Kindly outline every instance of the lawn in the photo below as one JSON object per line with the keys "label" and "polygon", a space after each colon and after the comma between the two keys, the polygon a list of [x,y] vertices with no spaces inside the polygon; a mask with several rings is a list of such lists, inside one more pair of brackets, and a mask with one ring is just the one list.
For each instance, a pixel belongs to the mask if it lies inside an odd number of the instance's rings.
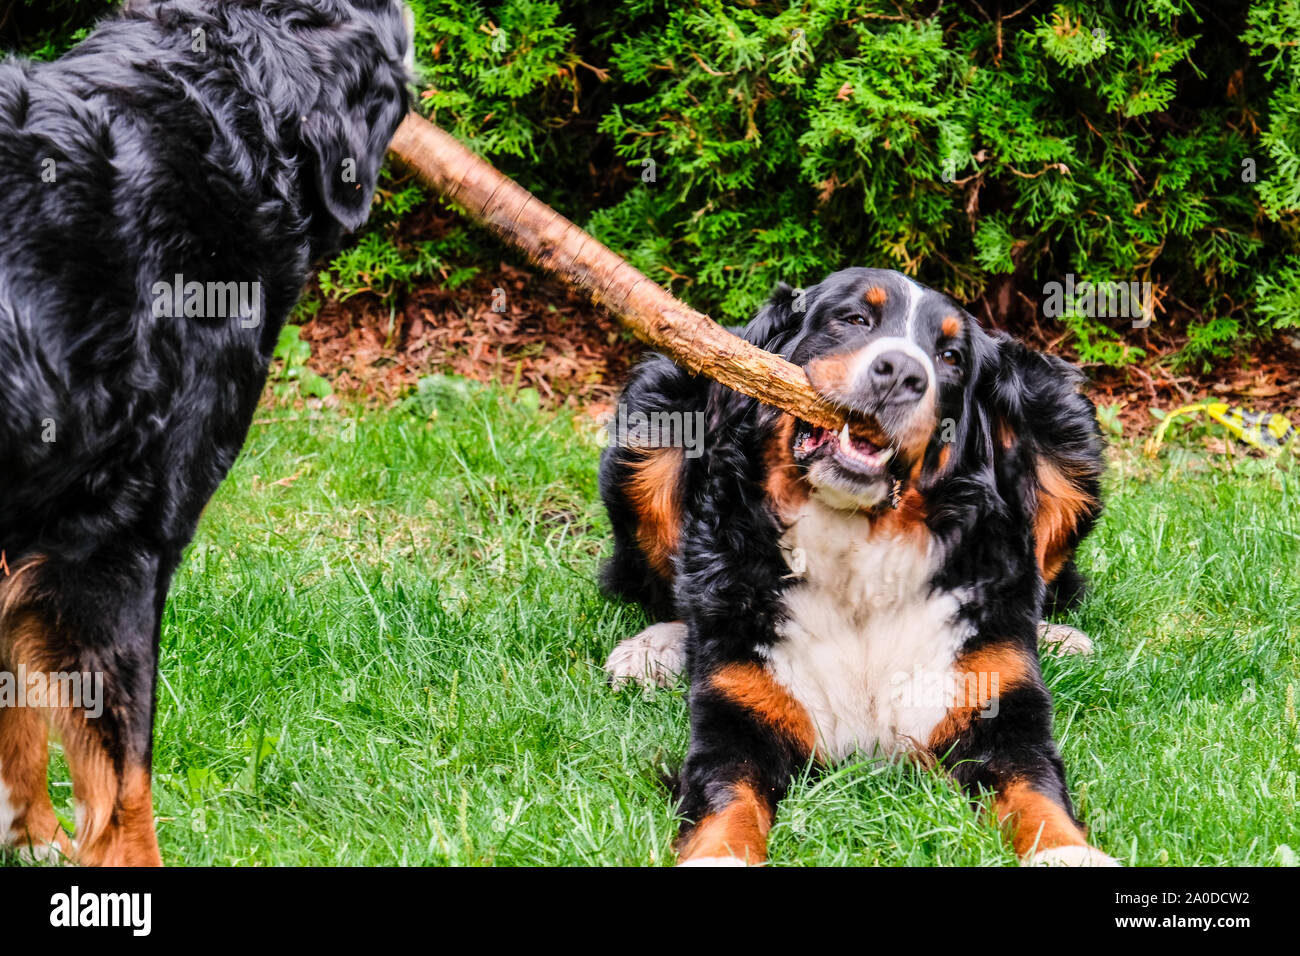
{"label": "lawn", "polygon": [[[683,755],[688,731],[682,690],[612,693],[599,666],[615,641],[643,626],[639,611],[604,600],[594,583],[607,532],[595,489],[599,430],[585,418],[537,410],[531,396],[453,386],[431,394],[421,409],[263,409],[234,472],[211,505],[177,579],[165,614],[155,757],[155,802],[163,855],[170,864],[663,864],[677,825],[660,775]],[[1099,652],[1046,664],[1072,792],[1099,845],[1132,865],[1266,864],[1296,860],[1298,836],[1300,517],[1295,484],[1269,462],[1208,460],[1175,447],[1158,466],[1118,453],[1108,481],[1108,513],[1082,552],[1095,591],[1071,621],[1093,635]],[[995,833],[939,775],[881,763],[863,763],[796,785],[770,838],[775,864],[1013,864]],[[68,774],[57,758],[52,773],[56,807],[71,819]]]}

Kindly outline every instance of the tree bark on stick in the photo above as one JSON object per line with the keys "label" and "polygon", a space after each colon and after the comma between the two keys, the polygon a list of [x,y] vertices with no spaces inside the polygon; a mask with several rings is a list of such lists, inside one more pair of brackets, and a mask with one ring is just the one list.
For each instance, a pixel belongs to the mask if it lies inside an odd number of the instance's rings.
{"label": "tree bark on stick", "polygon": [[661,351],[686,368],[811,423],[838,430],[845,421],[845,411],[819,395],[800,368],[737,337],[707,317],[676,299],[625,260],[467,149],[448,134],[412,112],[403,120],[389,149],[427,185],[507,243],[524,251],[532,262],[586,293],[597,304],[608,309],[629,327],[638,338]]}

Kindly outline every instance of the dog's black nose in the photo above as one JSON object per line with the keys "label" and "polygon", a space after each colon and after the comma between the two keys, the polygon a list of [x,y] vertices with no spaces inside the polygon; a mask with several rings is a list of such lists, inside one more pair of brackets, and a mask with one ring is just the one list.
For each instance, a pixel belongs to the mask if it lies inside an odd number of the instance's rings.
{"label": "dog's black nose", "polygon": [[918,360],[902,351],[888,351],[876,357],[869,369],[869,384],[880,399],[887,402],[913,402],[926,392],[927,385],[927,372]]}

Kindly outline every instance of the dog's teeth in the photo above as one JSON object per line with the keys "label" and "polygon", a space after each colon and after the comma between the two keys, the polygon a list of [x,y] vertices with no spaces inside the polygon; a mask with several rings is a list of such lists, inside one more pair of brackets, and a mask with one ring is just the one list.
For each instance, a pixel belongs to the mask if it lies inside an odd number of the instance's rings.
{"label": "dog's teeth", "polygon": [[851,439],[850,437],[848,424],[846,421],[839,435],[839,440],[842,447],[847,449],[851,447]]}
{"label": "dog's teeth", "polygon": [[892,448],[887,448],[881,452],[878,458],[879,463],[882,465],[888,462],[892,457],[895,450]]}

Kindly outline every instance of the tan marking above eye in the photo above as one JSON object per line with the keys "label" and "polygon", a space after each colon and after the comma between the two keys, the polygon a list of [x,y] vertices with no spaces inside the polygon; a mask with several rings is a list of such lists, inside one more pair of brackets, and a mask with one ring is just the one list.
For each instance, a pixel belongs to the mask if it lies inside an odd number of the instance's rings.
{"label": "tan marking above eye", "polygon": [[944,318],[941,327],[941,331],[944,336],[950,338],[956,337],[960,333],[962,325],[958,317],[950,315]]}
{"label": "tan marking above eye", "polygon": [[872,286],[865,291],[864,298],[869,304],[879,307],[884,305],[887,299],[887,294],[883,288],[879,286]]}

